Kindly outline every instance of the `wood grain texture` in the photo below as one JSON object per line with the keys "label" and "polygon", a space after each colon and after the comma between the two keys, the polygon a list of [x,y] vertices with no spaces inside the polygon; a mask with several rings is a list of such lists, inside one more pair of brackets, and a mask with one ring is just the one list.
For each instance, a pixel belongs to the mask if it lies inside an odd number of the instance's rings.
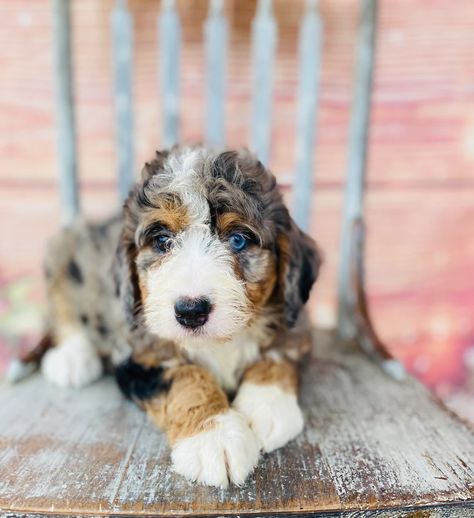
{"label": "wood grain texture", "polygon": [[[282,449],[262,457],[255,472],[244,486],[223,490],[192,485],[171,471],[169,452],[164,436],[155,429],[138,408],[122,398],[112,380],[107,379],[83,390],[58,390],[49,386],[38,376],[14,387],[2,386],[0,394],[0,513],[67,515],[140,515],[169,516],[194,514],[205,515],[297,513],[327,512],[334,517],[347,510],[349,516],[359,516],[362,510],[378,511],[366,516],[469,516],[474,502],[474,434],[462,422],[440,407],[433,397],[413,379],[399,384],[388,378],[357,351],[345,349],[333,340],[331,334],[316,333],[314,354],[304,371],[301,402],[306,416],[306,428],[298,439]],[[452,514],[445,514],[445,505],[454,505]]]}

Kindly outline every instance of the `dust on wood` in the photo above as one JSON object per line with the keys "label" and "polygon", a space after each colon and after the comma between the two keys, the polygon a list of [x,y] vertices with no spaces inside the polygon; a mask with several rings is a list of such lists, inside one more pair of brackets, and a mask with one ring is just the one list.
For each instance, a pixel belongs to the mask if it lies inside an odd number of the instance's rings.
{"label": "dust on wood", "polygon": [[360,516],[363,510],[373,510],[367,516],[409,516],[416,512],[442,513],[426,515],[444,517],[445,505],[456,504],[450,516],[468,516],[474,500],[474,434],[468,427],[447,411],[416,381],[395,382],[387,377],[358,352],[342,347],[329,333],[317,333],[313,355],[304,372],[301,401],[306,417],[306,427],[301,436],[286,447],[262,457],[256,470],[244,486],[223,490],[193,485],[172,472],[166,440],[135,406],[122,398],[112,380],[107,379],[83,390],[57,390],[37,376],[14,387],[2,386],[0,390],[0,513],[26,513],[106,515],[202,515],[298,513],[327,512],[348,512],[348,516]]}

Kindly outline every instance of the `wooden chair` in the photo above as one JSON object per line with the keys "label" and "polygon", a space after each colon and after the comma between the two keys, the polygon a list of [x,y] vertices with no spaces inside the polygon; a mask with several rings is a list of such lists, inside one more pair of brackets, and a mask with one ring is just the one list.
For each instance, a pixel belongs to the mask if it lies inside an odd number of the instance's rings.
{"label": "wooden chair", "polygon": [[[376,0],[363,0],[349,150],[349,162],[341,248],[338,328],[332,332],[315,331],[313,353],[303,373],[301,402],[307,419],[304,432],[288,446],[264,456],[245,485],[222,490],[190,484],[172,472],[166,440],[147,420],[143,413],[120,395],[113,381],[108,378],[83,390],[56,390],[36,375],[15,386],[0,386],[0,516],[287,516],[474,517],[474,434],[470,428],[448,410],[418,382],[406,375],[398,362],[389,356],[372,327],[363,287],[363,195],[366,145],[369,115]],[[70,63],[67,1],[55,0],[57,24],[59,123],[69,144],[62,148],[63,193],[65,222],[75,217],[78,205],[75,183],[74,123],[70,76],[63,63]],[[124,46],[116,65],[117,92],[126,99],[129,91],[130,43],[130,17],[124,2],[118,1],[112,27],[127,36],[115,39],[115,46]],[[312,169],[311,154],[303,142],[298,157],[296,195],[299,202],[295,215],[302,226],[308,225],[308,193]],[[258,48],[258,34],[265,34],[263,47],[258,50],[256,62],[270,60],[277,35],[269,1],[261,1],[253,36]],[[309,92],[300,111],[300,137],[313,128],[316,102],[314,77],[303,67],[300,90]],[[177,19],[172,2],[167,1],[161,20],[162,47],[169,53],[176,52]],[[308,52],[309,38],[320,39],[320,28],[313,2],[309,2],[300,47],[302,58]],[[225,37],[225,22],[220,12],[221,2],[212,2],[206,38]],[[119,175],[122,197],[129,183],[132,146],[124,146]],[[119,139],[124,138],[126,126],[131,123],[130,103],[118,103]],[[261,157],[267,152],[269,122],[264,121],[253,142]],[[166,138],[178,138],[173,102],[164,120]],[[208,122],[208,137],[218,137],[219,110],[209,107],[213,114]],[[162,61],[163,71],[168,74],[164,88],[172,91],[176,86],[173,65]],[[219,104],[223,92],[217,76],[210,77],[209,88]],[[221,70],[223,56],[218,53],[210,58],[211,67]],[[260,79],[263,89],[269,87],[268,66]],[[269,110],[263,100],[256,101],[255,110]],[[210,53],[215,52],[215,45],[209,45]]]}

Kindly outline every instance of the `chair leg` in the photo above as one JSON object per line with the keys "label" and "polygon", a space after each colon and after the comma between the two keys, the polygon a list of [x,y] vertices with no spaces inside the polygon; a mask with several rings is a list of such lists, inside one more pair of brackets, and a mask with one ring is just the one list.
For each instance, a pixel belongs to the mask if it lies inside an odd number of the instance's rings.
{"label": "chair leg", "polygon": [[385,345],[378,336],[371,317],[365,286],[364,252],[365,234],[365,225],[363,219],[359,217],[353,220],[351,231],[350,282],[350,289],[352,293],[347,296],[346,301],[347,312],[353,319],[353,323],[356,341],[363,351],[388,374],[396,380],[404,379],[406,373],[403,364],[392,356]]}

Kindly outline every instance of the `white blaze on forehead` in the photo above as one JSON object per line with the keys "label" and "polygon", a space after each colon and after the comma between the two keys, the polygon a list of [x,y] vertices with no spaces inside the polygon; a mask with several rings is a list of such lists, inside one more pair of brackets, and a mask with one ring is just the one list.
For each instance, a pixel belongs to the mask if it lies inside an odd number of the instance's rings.
{"label": "white blaze on forehead", "polygon": [[202,224],[209,223],[210,219],[210,212],[208,203],[205,195],[201,172],[204,161],[209,158],[209,152],[202,149],[185,149],[182,153],[170,156],[165,164],[165,171],[169,174],[170,180],[168,188],[173,192],[177,193],[187,209],[188,216],[191,224]]}
{"label": "white blaze on forehead", "polygon": [[[211,235],[209,228],[204,225],[199,226],[195,225],[179,235],[175,244],[176,252],[171,260],[164,265],[164,270],[169,269],[168,274],[174,278],[178,269],[182,277],[175,279],[175,291],[181,291],[180,296],[196,297],[203,296],[213,297],[217,295],[216,291],[220,288],[216,281],[216,277],[227,277],[230,273],[232,266],[232,257],[226,248],[216,236]],[[234,288],[239,287],[241,283],[239,281]]]}

